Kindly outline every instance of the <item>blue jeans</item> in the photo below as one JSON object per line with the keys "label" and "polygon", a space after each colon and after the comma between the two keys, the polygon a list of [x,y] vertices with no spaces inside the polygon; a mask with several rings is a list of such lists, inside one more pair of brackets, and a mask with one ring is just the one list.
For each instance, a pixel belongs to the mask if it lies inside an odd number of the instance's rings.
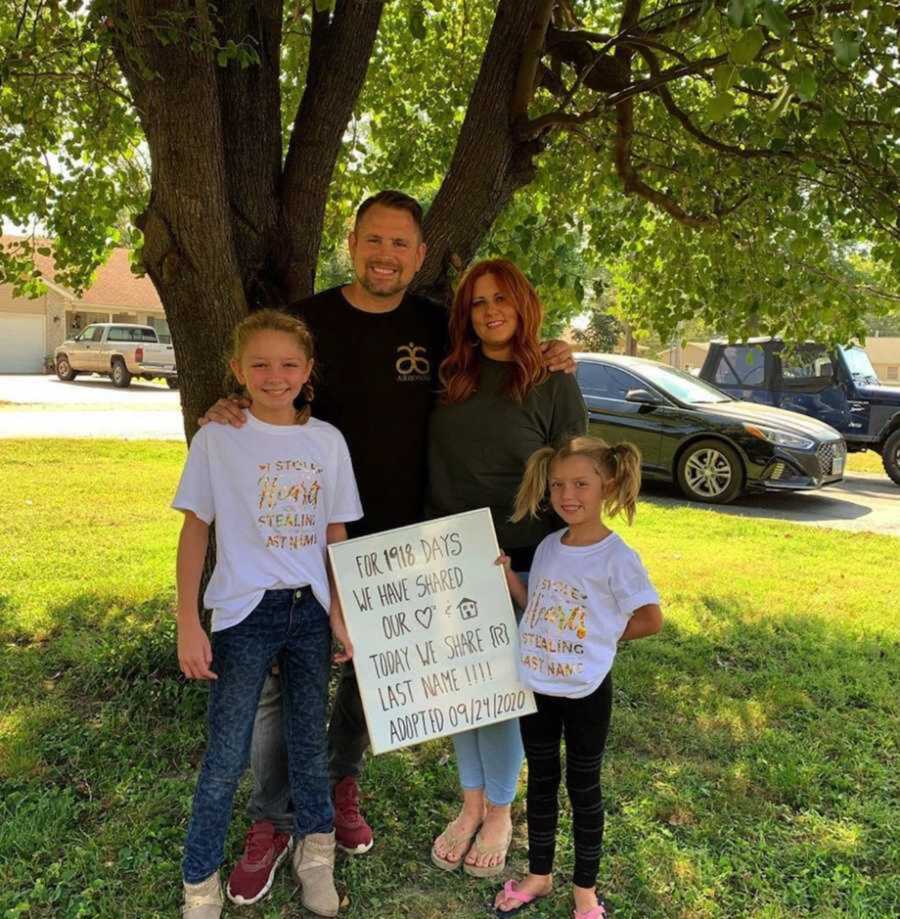
{"label": "blue jeans", "polygon": [[211,682],[208,710],[208,746],[197,783],[182,865],[184,881],[195,884],[209,877],[222,863],[235,792],[249,757],[254,718],[264,681],[274,660],[278,660],[284,697],[283,723],[291,796],[295,805],[294,832],[298,839],[313,833],[330,833],[334,826],[327,765],[326,720],[327,689],[330,666],[331,635],[328,614],[307,587],[299,590],[269,590],[251,613],[236,626],[212,633],[213,670],[219,678]]}
{"label": "blue jeans", "polygon": [[[524,752],[518,718],[505,721],[453,735],[453,741],[460,783],[464,790],[484,789],[487,798],[492,804],[501,805],[511,804],[515,796],[519,776],[524,759]],[[527,587],[528,572],[517,572]],[[517,622],[524,612],[514,606]]]}

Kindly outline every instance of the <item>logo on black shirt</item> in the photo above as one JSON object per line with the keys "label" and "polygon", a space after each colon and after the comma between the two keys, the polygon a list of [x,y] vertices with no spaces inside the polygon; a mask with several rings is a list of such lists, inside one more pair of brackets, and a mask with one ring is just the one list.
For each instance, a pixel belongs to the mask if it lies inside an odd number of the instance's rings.
{"label": "logo on black shirt", "polygon": [[398,376],[398,381],[407,382],[413,382],[430,381],[431,364],[427,357],[427,347],[411,344],[402,346],[396,349],[400,356],[397,360],[395,365]]}

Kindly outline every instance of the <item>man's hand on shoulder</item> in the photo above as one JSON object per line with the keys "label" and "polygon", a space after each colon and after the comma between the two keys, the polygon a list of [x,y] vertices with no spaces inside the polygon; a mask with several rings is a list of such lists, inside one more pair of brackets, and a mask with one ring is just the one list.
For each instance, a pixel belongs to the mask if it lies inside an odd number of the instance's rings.
{"label": "man's hand on shoulder", "polygon": [[246,423],[245,411],[251,404],[249,399],[236,396],[231,397],[219,399],[203,416],[198,419],[198,424],[201,428],[210,422],[229,425],[240,428]]}
{"label": "man's hand on shoulder", "polygon": [[575,372],[576,366],[571,345],[563,340],[552,340],[540,343],[545,365],[550,372],[561,371],[571,374]]}

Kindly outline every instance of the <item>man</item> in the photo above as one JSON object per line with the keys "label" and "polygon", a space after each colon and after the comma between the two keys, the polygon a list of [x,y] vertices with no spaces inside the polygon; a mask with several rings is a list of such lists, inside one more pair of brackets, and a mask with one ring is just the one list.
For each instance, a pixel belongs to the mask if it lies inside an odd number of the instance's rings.
{"label": "man", "polygon": [[[426,483],[426,449],[428,418],[439,384],[437,371],[448,347],[447,312],[439,304],[407,291],[425,256],[421,207],[413,198],[399,191],[382,191],[361,203],[348,242],[354,275],[351,283],[323,292],[292,306],[289,311],[306,321],[316,343],[315,416],[335,425],[344,434],[352,457],[365,517],[347,528],[350,538],[418,522],[422,517]],[[291,816],[284,748],[281,734],[280,687],[274,674],[264,688],[254,729],[252,764],[254,786],[248,809],[253,823],[247,835],[245,850],[227,885],[228,898],[239,904],[255,903],[269,891],[277,868],[290,849]],[[336,845],[352,855],[370,850],[374,834],[359,809],[358,779],[369,740],[352,660],[343,666],[329,726],[330,770],[334,790]],[[241,426],[245,419],[240,403],[222,399],[202,418]],[[546,356],[555,368],[572,366],[570,349],[565,344],[552,347]]]}

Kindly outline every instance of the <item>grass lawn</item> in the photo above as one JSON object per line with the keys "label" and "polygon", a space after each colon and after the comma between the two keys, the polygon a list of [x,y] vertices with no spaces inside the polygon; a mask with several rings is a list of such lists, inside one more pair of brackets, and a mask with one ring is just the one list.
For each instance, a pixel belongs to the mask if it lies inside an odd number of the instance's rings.
{"label": "grass lawn", "polygon": [[[726,516],[699,508],[663,508],[643,503],[627,539],[640,551],[663,597],[666,624],[660,637],[624,646],[615,665],[616,700],[604,778],[608,818],[600,889],[620,917],[886,917],[900,911],[900,717],[900,628],[895,611],[900,587],[898,540]],[[0,441],[0,753],[0,915],[7,917],[148,917],[178,915],[180,850],[204,736],[205,686],[179,680],[171,615],[177,514],[167,509],[185,453],[182,444],[87,441]],[[378,834],[371,854],[339,863],[337,876],[347,916],[467,919],[481,915],[498,885],[432,870],[428,856],[432,837],[454,813],[458,793],[448,740],[370,760],[365,779],[365,809]],[[572,916],[566,878],[573,862],[567,809],[562,820],[556,893],[525,914],[531,919]],[[272,897],[256,908],[225,911],[252,919],[303,916],[287,871],[280,872]],[[511,867],[525,866],[524,807],[519,800]],[[229,864],[242,848],[244,784],[228,846]]]}
{"label": "grass lawn", "polygon": [[885,472],[881,455],[869,450],[848,454],[846,468],[848,472],[874,474],[887,477]]}

